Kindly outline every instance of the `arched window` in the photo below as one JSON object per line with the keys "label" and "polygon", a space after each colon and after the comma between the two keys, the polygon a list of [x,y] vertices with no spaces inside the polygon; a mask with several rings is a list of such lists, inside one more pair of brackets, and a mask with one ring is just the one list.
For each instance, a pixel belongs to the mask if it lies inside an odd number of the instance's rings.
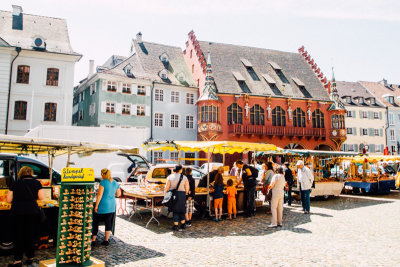
{"label": "arched window", "polygon": [[252,125],[264,125],[265,120],[264,111],[264,110],[260,105],[256,104],[250,110],[250,121]]}
{"label": "arched window", "polygon": [[44,117],[44,121],[56,121],[57,108],[57,104],[55,103],[45,103]]}
{"label": "arched window", "polygon": [[227,109],[228,123],[228,125],[235,124],[242,124],[243,120],[243,112],[241,107],[236,103],[232,103]]}
{"label": "arched window", "polygon": [[306,127],[306,125],[305,112],[300,108],[296,108],[293,113],[293,126],[296,127]]}
{"label": "arched window", "polygon": [[325,128],[324,118],[324,114],[320,109],[316,109],[312,114],[312,122],[313,128]]}
{"label": "arched window", "polygon": [[200,107],[199,115],[201,119],[201,122],[219,122],[219,107],[212,105],[209,106],[205,105]]}
{"label": "arched window", "polygon": [[27,102],[25,101],[15,101],[14,112],[14,120],[26,120],[27,106]]}
{"label": "arched window", "polygon": [[277,107],[275,107],[272,111],[272,125],[275,126],[286,126],[286,114],[285,110],[284,110],[279,106]]}
{"label": "arched window", "polygon": [[338,129],[338,116],[336,115],[332,115],[332,120],[331,118],[332,125],[332,129]]}
{"label": "arched window", "polygon": [[339,129],[345,129],[345,124],[344,115],[339,115]]}

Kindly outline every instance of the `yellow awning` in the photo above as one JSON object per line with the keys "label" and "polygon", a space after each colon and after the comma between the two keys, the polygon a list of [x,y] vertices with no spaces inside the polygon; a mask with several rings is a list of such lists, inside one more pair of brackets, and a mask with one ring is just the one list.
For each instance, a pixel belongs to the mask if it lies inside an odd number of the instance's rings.
{"label": "yellow awning", "polygon": [[242,153],[248,151],[276,151],[279,149],[274,145],[270,144],[258,143],[238,142],[232,141],[176,141],[170,142],[152,142],[142,145],[147,150],[160,150],[164,151],[169,150],[181,150],[186,152],[189,151],[196,152],[200,151],[225,154],[224,153],[230,154],[236,153]]}
{"label": "yellow awning", "polygon": [[400,161],[400,156],[386,156],[380,155],[382,156],[357,156],[349,159],[350,158],[346,158],[350,160],[355,163],[363,163],[367,161],[371,163],[377,163],[381,161]]}

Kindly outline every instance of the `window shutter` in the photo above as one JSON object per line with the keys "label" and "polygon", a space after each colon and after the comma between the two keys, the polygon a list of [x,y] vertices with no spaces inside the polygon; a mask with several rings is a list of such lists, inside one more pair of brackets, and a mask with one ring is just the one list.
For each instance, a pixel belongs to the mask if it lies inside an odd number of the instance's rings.
{"label": "window shutter", "polygon": [[374,136],[374,129],[372,128],[368,128],[369,137],[370,136]]}
{"label": "window shutter", "polygon": [[[146,96],[150,96],[151,94],[151,87],[149,86],[144,87],[146,88]],[[147,112],[146,113],[147,115]]]}
{"label": "window shutter", "polygon": [[150,107],[151,106],[147,105],[145,107],[145,116],[150,116]]}
{"label": "window shutter", "polygon": [[364,135],[363,134],[363,132],[361,131],[363,131],[361,127],[359,128],[360,130],[360,136]]}
{"label": "window shutter", "polygon": [[383,136],[383,129],[379,129],[379,132],[380,136]]}
{"label": "window shutter", "polygon": [[102,85],[102,90],[105,91],[107,90],[107,80],[103,80]]}
{"label": "window shutter", "polygon": [[370,144],[371,150],[371,152],[376,152],[375,148],[375,144]]}
{"label": "window shutter", "polygon": [[101,112],[106,112],[106,103],[107,102],[103,101],[101,103]]}
{"label": "window shutter", "polygon": [[382,143],[380,146],[380,151],[383,152],[384,150],[384,145]]}
{"label": "window shutter", "polygon": [[356,118],[356,114],[355,110],[351,111],[352,113],[352,117],[355,118]]}
{"label": "window shutter", "polygon": [[137,87],[138,89],[137,84],[131,84],[131,88],[132,94],[138,95],[137,94]]}
{"label": "window shutter", "polygon": [[131,106],[131,114],[135,116],[137,115],[137,105],[133,104]]}
{"label": "window shutter", "polygon": [[97,92],[98,88],[98,81],[97,79],[94,83],[94,92]]}
{"label": "window shutter", "polygon": [[352,131],[353,135],[357,135],[357,129],[355,126]]}
{"label": "window shutter", "polygon": [[117,85],[117,92],[122,93],[122,82],[118,82]]}
{"label": "window shutter", "polygon": [[359,148],[358,144],[354,144],[353,147],[354,145],[354,151],[356,151],[356,153],[359,149]]}
{"label": "window shutter", "polygon": [[372,111],[368,111],[368,118],[370,119],[374,119],[374,116]]}
{"label": "window shutter", "polygon": [[379,112],[379,118],[381,121],[382,117],[382,112]]}
{"label": "window shutter", "polygon": [[361,120],[362,117],[362,111],[360,109],[359,114]]}
{"label": "window shutter", "polygon": [[122,104],[120,103],[116,103],[115,110],[116,114],[121,114],[122,112]]}
{"label": "window shutter", "polygon": [[347,151],[347,144],[343,144],[343,151]]}

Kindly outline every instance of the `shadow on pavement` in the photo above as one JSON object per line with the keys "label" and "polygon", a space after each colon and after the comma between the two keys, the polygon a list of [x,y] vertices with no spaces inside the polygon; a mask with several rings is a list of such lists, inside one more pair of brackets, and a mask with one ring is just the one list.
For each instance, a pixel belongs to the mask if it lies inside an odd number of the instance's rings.
{"label": "shadow on pavement", "polygon": [[145,247],[128,244],[114,236],[110,240],[110,246],[105,246],[99,245],[104,238],[104,233],[99,231],[98,239],[98,243],[92,250],[92,256],[101,260],[104,261],[106,266],[111,266],[131,263],[136,261],[165,256],[165,254],[156,251]]}
{"label": "shadow on pavement", "polygon": [[[224,220],[220,222],[215,222],[210,219],[201,219],[194,216],[192,220],[192,227],[186,229],[182,232],[173,232],[173,235],[179,238],[204,238],[232,236],[264,236],[279,231],[290,231],[298,233],[311,233],[311,231],[298,227],[311,221],[310,214],[304,214],[303,212],[299,212],[294,208],[290,208],[284,207],[283,227],[273,228],[268,228],[268,226],[271,222],[271,215],[266,213],[266,208],[257,209],[256,217],[246,218],[242,215],[238,215],[237,219],[229,220]],[[148,230],[158,234],[163,234],[171,232],[172,219],[162,216],[156,216],[160,223],[160,225],[153,221],[148,226]],[[141,218],[139,215],[131,219],[130,222],[145,228],[148,221],[151,217],[149,213],[144,213]],[[128,221],[128,217],[124,215],[118,217]],[[331,215],[323,214],[311,214],[329,217]]]}
{"label": "shadow on pavement", "polygon": [[[165,254],[140,246],[131,245],[124,242],[114,236],[110,240],[110,245],[106,247],[99,244],[104,239],[104,232],[99,231],[98,239],[99,243],[92,250],[92,256],[101,260],[105,262],[105,266],[112,266],[130,263],[151,258],[161,257],[165,256]],[[35,258],[33,266],[39,266],[39,261],[54,259],[56,254],[56,250],[55,246],[50,248],[37,251],[35,251]],[[13,261],[13,256],[9,255],[11,256],[0,257],[0,266],[6,266]]]}
{"label": "shadow on pavement", "polygon": [[311,202],[311,207],[316,207],[325,209],[338,210],[344,210],[360,208],[369,206],[378,205],[384,204],[392,202],[392,201],[386,199],[381,196],[377,197],[372,196],[354,195],[340,195],[340,197],[335,197],[328,200],[320,200],[316,199]]}

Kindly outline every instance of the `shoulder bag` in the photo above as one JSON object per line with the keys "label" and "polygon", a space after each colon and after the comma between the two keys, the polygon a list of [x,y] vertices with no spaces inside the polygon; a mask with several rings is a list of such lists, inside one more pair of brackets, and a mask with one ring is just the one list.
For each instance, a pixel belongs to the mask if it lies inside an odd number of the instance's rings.
{"label": "shoulder bag", "polygon": [[40,223],[42,223],[46,221],[46,216],[42,208],[38,206],[37,202],[34,197],[32,192],[28,186],[26,184],[24,180],[23,183],[25,187],[29,193],[32,199],[37,206],[38,210],[39,217]]}
{"label": "shoulder bag", "polygon": [[183,180],[183,174],[181,174],[179,181],[176,188],[174,189],[170,189],[165,195],[162,202],[163,205],[169,208],[172,208],[175,204],[177,200],[176,192],[180,185],[182,180]]}

